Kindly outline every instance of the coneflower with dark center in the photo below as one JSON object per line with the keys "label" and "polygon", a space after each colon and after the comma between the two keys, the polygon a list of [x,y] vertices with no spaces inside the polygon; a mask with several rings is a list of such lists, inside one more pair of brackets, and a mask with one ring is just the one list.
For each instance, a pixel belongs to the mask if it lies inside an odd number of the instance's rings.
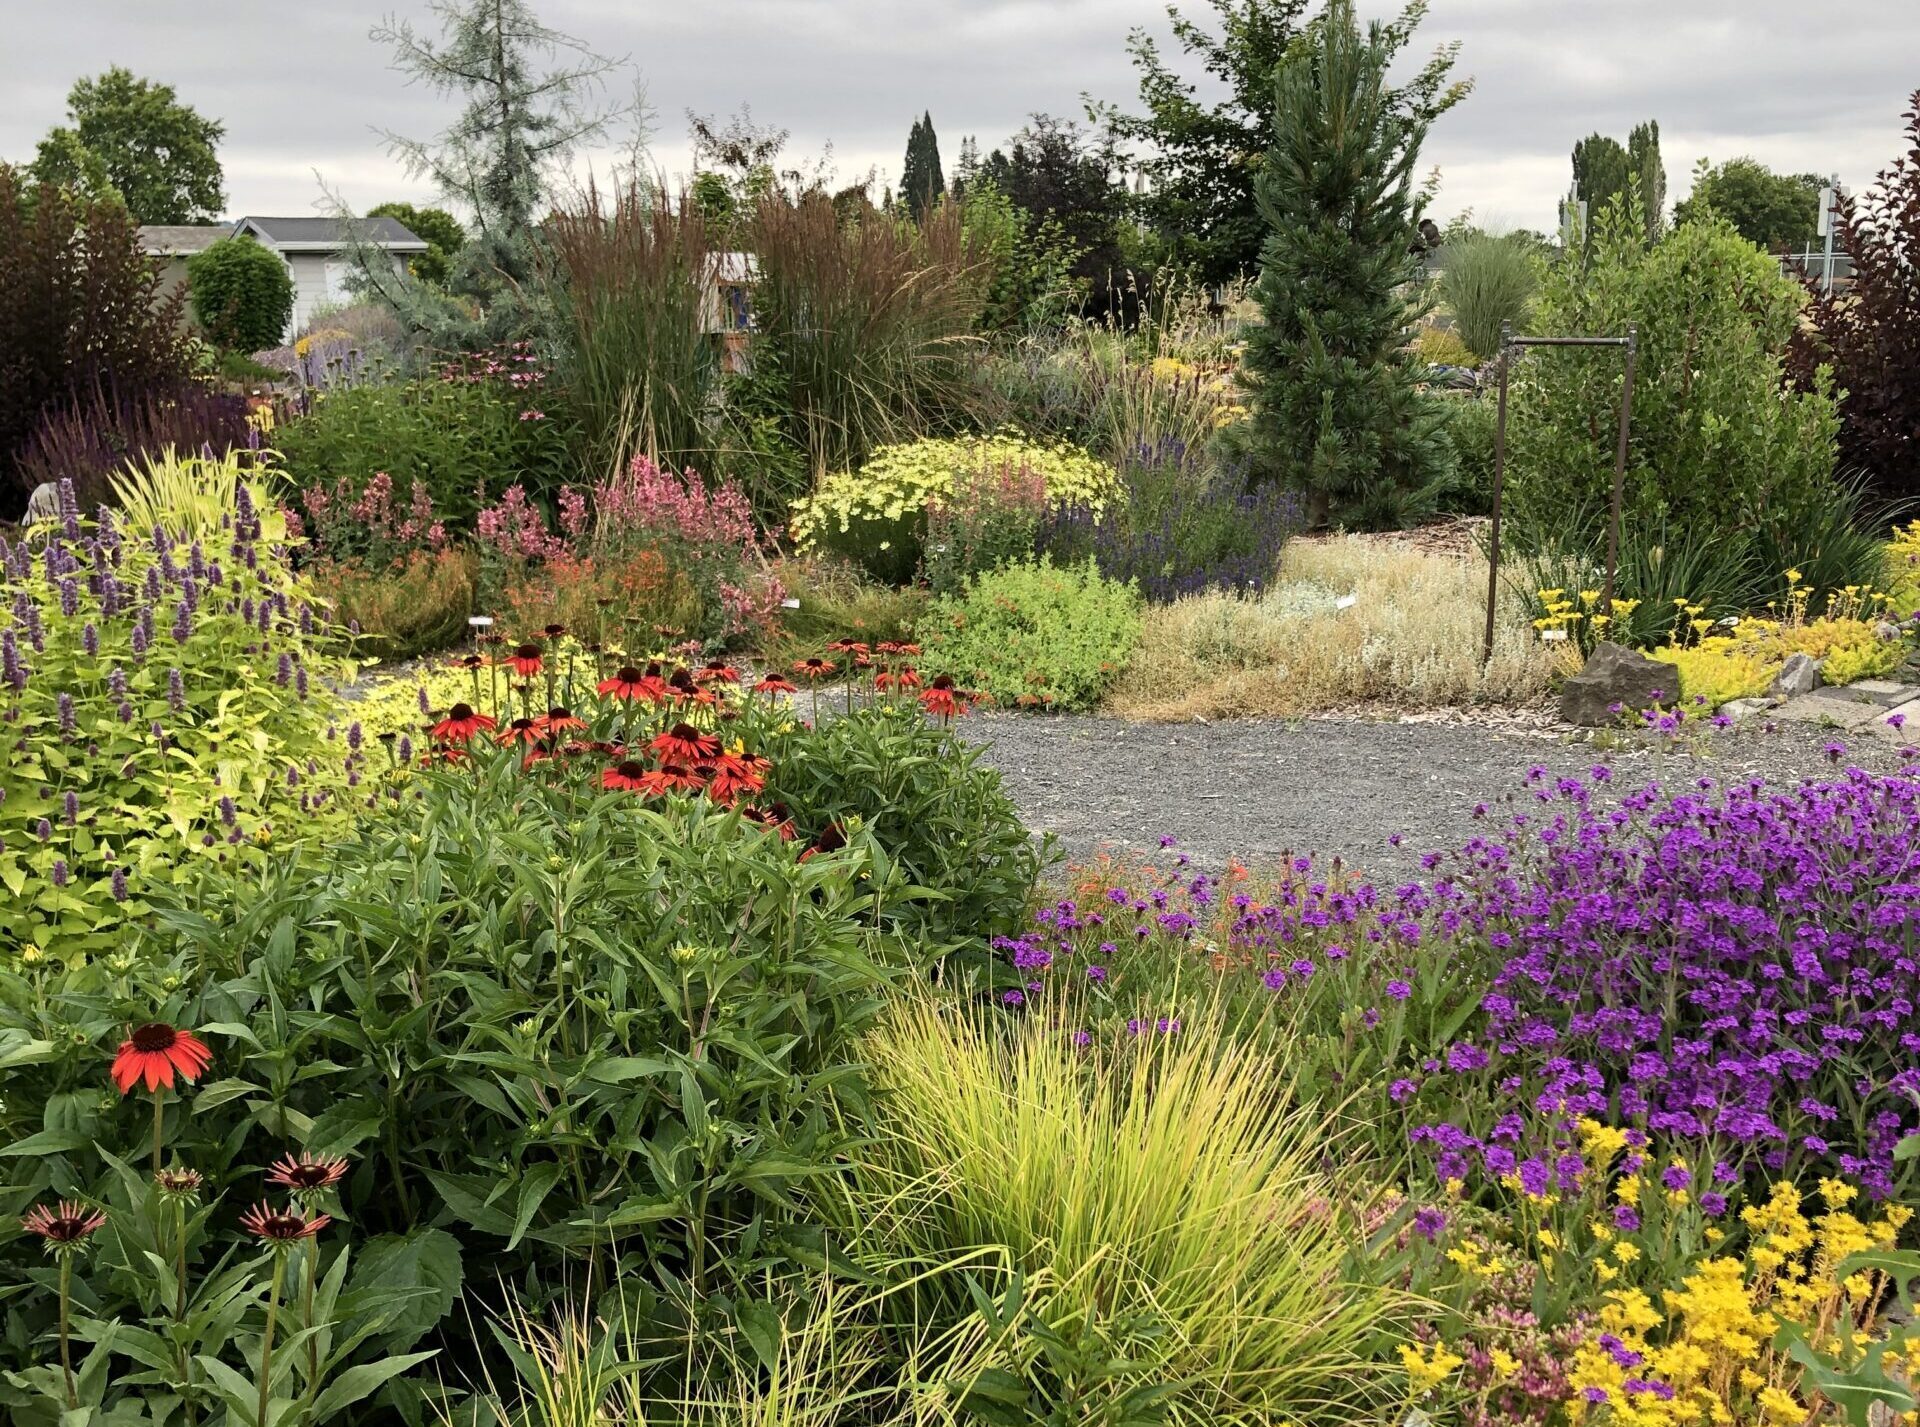
{"label": "coneflower with dark center", "polygon": [[105,1214],[77,1202],[63,1201],[55,1207],[37,1206],[20,1221],[24,1230],[40,1237],[47,1252],[55,1255],[60,1267],[59,1292],[59,1349],[69,1412],[79,1409],[76,1386],[71,1364],[70,1322],[72,1258],[106,1222]]}
{"label": "coneflower with dark center", "polygon": [[717,738],[682,722],[659,734],[647,746],[663,758],[693,763],[712,758],[719,753],[720,745]]}

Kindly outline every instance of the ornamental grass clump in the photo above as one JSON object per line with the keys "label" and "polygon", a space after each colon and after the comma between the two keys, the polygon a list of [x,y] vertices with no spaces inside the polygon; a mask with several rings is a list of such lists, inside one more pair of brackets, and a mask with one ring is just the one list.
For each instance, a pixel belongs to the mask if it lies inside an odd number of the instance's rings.
{"label": "ornamental grass clump", "polygon": [[[1006,1031],[925,1001],[908,1001],[887,1014],[865,1045],[877,1091],[872,1132],[855,1157],[844,1206],[856,1262],[877,1267],[971,1261],[981,1289],[1014,1310],[1014,1380],[1006,1385],[1033,1420],[1102,1421],[1151,1395],[1170,1424],[1358,1420],[1366,1417],[1363,1346],[1398,1315],[1394,1295],[1355,1282],[1348,1263],[1356,1185],[1334,1181],[1324,1166],[1340,1152],[1320,1113],[1288,1106],[1284,1065],[1195,1022],[1179,1032],[1084,1048],[1043,1016]],[[926,1291],[950,1294],[955,1318],[976,1301],[935,1278]]]}

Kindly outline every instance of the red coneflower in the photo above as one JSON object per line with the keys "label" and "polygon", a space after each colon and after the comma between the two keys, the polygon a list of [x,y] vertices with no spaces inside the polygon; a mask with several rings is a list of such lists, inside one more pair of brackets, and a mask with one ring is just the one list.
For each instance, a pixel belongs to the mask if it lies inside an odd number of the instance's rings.
{"label": "red coneflower", "polygon": [[446,718],[431,726],[428,733],[437,742],[465,743],[482,731],[496,728],[496,721],[492,717],[477,712],[468,704],[462,702],[454,704]]}
{"label": "red coneflower", "polygon": [[904,666],[895,672],[883,671],[875,677],[875,687],[882,691],[894,689],[903,690],[917,689],[921,686],[922,680],[916,669],[911,666]]}
{"label": "red coneflower", "polygon": [[715,659],[693,674],[695,681],[702,684],[714,683],[739,684],[740,678],[738,670],[723,660]]}
{"label": "red coneflower", "polygon": [[162,1023],[149,1023],[135,1028],[119,1048],[112,1065],[111,1076],[124,1096],[143,1080],[149,1092],[174,1086],[176,1076],[188,1083],[195,1082],[211,1063],[211,1050],[193,1034]]}
{"label": "red coneflower", "polygon": [[812,682],[816,682],[835,673],[836,664],[819,656],[812,656],[794,663],[791,667],[793,673]]}
{"label": "red coneflower", "polygon": [[542,730],[534,719],[523,717],[515,719],[495,735],[496,741],[503,746],[511,746],[517,744],[529,746],[537,745],[542,739]]}
{"label": "red coneflower", "polygon": [[909,642],[903,642],[897,645],[895,652],[903,656],[916,657],[922,653],[921,648],[917,643]]}
{"label": "red coneflower", "polygon": [[297,1157],[286,1155],[272,1165],[267,1176],[268,1180],[298,1193],[310,1193],[337,1184],[345,1175],[348,1165],[344,1158],[323,1155],[315,1156],[303,1152]]}
{"label": "red coneflower", "polygon": [[242,1230],[277,1246],[289,1245],[302,1239],[312,1237],[331,1222],[331,1216],[324,1214],[304,1215],[296,1207],[276,1208],[263,1201],[243,1213],[238,1222]]}
{"label": "red coneflower", "polygon": [[764,785],[764,773],[767,766],[766,761],[748,756],[724,754],[713,762],[708,787],[709,796],[730,807],[742,794],[758,793]]}
{"label": "red coneflower", "polygon": [[828,643],[827,648],[835,652],[851,654],[868,654],[870,650],[867,644],[848,637],[844,637]]}
{"label": "red coneflower", "polygon": [[788,807],[783,802],[775,802],[763,808],[752,806],[742,809],[741,815],[744,819],[777,832],[783,840],[790,840],[797,836]]}
{"label": "red coneflower", "polygon": [[550,642],[558,640],[566,634],[567,630],[565,625],[556,623],[544,626],[543,633],[546,639]]}
{"label": "red coneflower", "polygon": [[797,693],[797,686],[780,674],[770,672],[761,678],[753,687],[754,692],[767,695]]}
{"label": "red coneflower", "polygon": [[712,758],[719,752],[720,744],[718,739],[682,722],[655,737],[648,745],[649,749],[667,759],[690,763]]}
{"label": "red coneflower", "polygon": [[551,736],[568,731],[585,731],[588,726],[586,722],[563,706],[555,706],[534,722],[542,734]]}
{"label": "red coneflower", "polygon": [[478,654],[468,654],[454,661],[454,666],[472,671],[476,671],[485,666],[486,662],[483,657]]}
{"label": "red coneflower", "polygon": [[844,831],[838,823],[829,823],[801,855],[799,861],[803,863],[818,855],[839,850],[848,845]]}
{"label": "red coneflower", "polygon": [[648,775],[653,771],[648,764],[635,760],[624,760],[605,769],[602,776],[602,787],[609,790],[646,791]]}
{"label": "red coneflower", "polygon": [[21,1221],[24,1231],[40,1236],[48,1253],[77,1246],[105,1225],[105,1213],[82,1204],[70,1201],[62,1201],[53,1207],[42,1205],[34,1207]]}
{"label": "red coneflower", "polygon": [[539,674],[543,668],[542,647],[536,643],[528,642],[516,646],[512,653],[504,662],[523,679],[531,679]]}
{"label": "red coneflower", "polygon": [[874,652],[886,656],[897,655],[902,651],[899,643],[895,641],[881,641],[874,646]]}
{"label": "red coneflower", "polygon": [[964,693],[957,689],[951,676],[939,675],[920,693],[919,698],[924,710],[946,719],[965,713],[966,705]]}
{"label": "red coneflower", "polygon": [[631,701],[638,698],[655,699],[660,682],[656,665],[647,672],[633,666],[623,666],[611,677],[600,682],[595,690],[599,695],[623,701]]}
{"label": "red coneflower", "polygon": [[666,762],[656,769],[648,770],[642,777],[640,790],[650,796],[661,796],[677,792],[693,792],[702,788],[703,780],[697,772],[679,763]]}
{"label": "red coneflower", "polygon": [[671,697],[683,704],[711,705],[716,702],[714,695],[698,686],[685,668],[677,668],[668,680],[668,691]]}
{"label": "red coneflower", "polygon": [[463,746],[453,745],[443,745],[430,749],[421,755],[418,761],[422,767],[429,767],[437,763],[451,765],[467,761],[470,757],[469,750]]}

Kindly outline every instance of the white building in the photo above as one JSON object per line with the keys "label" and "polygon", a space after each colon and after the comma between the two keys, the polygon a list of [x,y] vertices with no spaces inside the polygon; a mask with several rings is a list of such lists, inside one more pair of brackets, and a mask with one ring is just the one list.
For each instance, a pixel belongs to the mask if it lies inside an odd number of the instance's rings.
{"label": "white building", "polygon": [[384,253],[397,273],[414,255],[426,252],[428,244],[389,216],[351,220],[358,234],[349,231],[348,220],[320,217],[246,217],[228,223],[208,225],[151,225],[139,229],[142,246],[150,253],[168,260],[162,274],[169,288],[186,282],[186,260],[221,239],[245,233],[277,254],[287,266],[295,284],[292,316],[283,340],[289,342],[308,325],[316,312],[351,301],[345,282],[351,267],[351,238]]}

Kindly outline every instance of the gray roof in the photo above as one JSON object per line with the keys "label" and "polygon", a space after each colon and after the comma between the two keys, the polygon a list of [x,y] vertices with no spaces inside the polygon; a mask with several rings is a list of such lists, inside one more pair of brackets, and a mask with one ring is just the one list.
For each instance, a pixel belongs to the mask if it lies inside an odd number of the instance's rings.
{"label": "gray roof", "polygon": [[[270,217],[248,216],[235,225],[235,231],[251,231],[267,244],[283,250],[321,250],[341,247],[348,236],[346,220],[328,217]],[[393,251],[425,251],[428,245],[391,216],[353,220],[362,240]]]}
{"label": "gray roof", "polygon": [[138,230],[139,241],[147,253],[163,256],[184,256],[200,252],[233,232],[233,224],[214,224],[210,225],[142,225]]}

